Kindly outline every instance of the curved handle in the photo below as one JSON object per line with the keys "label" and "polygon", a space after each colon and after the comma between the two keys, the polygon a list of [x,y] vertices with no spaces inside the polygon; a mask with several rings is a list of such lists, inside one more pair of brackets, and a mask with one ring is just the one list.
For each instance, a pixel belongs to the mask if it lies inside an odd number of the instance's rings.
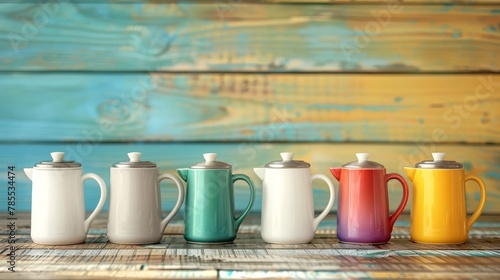
{"label": "curved handle", "polygon": [[320,174],[315,174],[311,176],[311,182],[317,179],[318,179],[322,180],[326,182],[329,188],[330,192],[330,198],[328,203],[326,207],[320,215],[314,219],[313,226],[315,232],[318,227],[320,222],[328,215],[332,208],[334,204],[335,198],[335,190],[334,186],[332,182],[326,175]]}
{"label": "curved handle", "polygon": [[167,225],[179,210],[182,205],[184,198],[184,188],[182,182],[175,176],[171,174],[167,173],[163,173],[158,176],[158,183],[159,185],[161,181],[165,179],[169,179],[173,181],[176,185],[178,189],[178,196],[177,201],[174,207],[171,211],[167,216],[167,217],[162,220],[160,226],[161,233],[162,235]]}
{"label": "curved handle", "polygon": [[401,183],[403,190],[403,195],[400,203],[398,207],[394,213],[389,217],[389,223],[392,231],[392,229],[394,224],[398,217],[400,216],[406,205],[408,200],[409,191],[407,183],[401,175],[394,173],[388,173],[390,174],[386,174],[386,185],[387,185],[389,181],[394,179],[399,181]]}
{"label": "curved handle", "polygon": [[237,232],[242,222],[251,209],[253,205],[254,201],[255,193],[253,181],[246,175],[242,174],[235,174],[232,176],[232,180],[233,186],[236,181],[241,180],[245,181],[249,186],[250,190],[250,197],[249,202],[246,208],[240,216],[235,219],[235,228],[236,232]]}
{"label": "curved handle", "polygon": [[100,212],[102,209],[105,203],[107,196],[107,190],[106,185],[104,181],[101,177],[96,174],[92,173],[89,173],[85,174],[81,177],[82,181],[82,185],[85,180],[90,179],[94,179],[98,183],[100,187],[101,193],[100,199],[96,207],[89,217],[85,220],[84,225],[85,232],[87,233],[89,229],[92,222]]}
{"label": "curved handle", "polygon": [[465,177],[465,182],[469,181],[470,180],[477,182],[480,188],[481,195],[478,207],[477,208],[472,215],[467,221],[467,224],[468,230],[469,232],[472,226],[479,217],[481,214],[485,204],[486,198],[486,189],[484,183],[479,177],[471,175]]}

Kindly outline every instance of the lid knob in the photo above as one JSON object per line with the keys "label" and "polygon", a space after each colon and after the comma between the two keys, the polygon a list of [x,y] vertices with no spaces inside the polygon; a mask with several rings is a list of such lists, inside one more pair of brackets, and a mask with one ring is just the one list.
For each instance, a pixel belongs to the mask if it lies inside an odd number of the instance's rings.
{"label": "lid knob", "polygon": [[281,160],[273,161],[265,165],[266,168],[309,168],[310,164],[304,161],[300,160],[292,160],[294,153],[290,152],[282,152],[281,154],[280,152]]}
{"label": "lid knob", "polygon": [[51,160],[45,160],[40,162],[34,165],[36,166],[33,167],[44,168],[81,168],[81,164],[77,162],[73,161],[65,161],[64,158],[65,153],[63,152],[51,152],[50,154],[52,158],[52,162]]}
{"label": "lid knob", "polygon": [[140,158],[142,154],[139,152],[131,152],[127,154],[130,160],[130,162],[140,162]]}
{"label": "lid knob", "polygon": [[130,152],[126,154],[129,158],[129,161],[124,161],[115,163],[112,167],[121,168],[153,168],[157,167],[156,163],[148,161],[141,161],[141,159],[142,153],[138,152]]}
{"label": "lid knob", "polygon": [[356,155],[359,163],[360,162],[364,162],[368,160],[369,154],[370,153],[356,153]]}
{"label": "lid knob", "polygon": [[446,153],[440,152],[432,152],[433,160],[425,160],[415,164],[416,169],[417,168],[434,169],[462,169],[464,165],[459,162],[450,160],[444,160]]}
{"label": "lid knob", "polygon": [[204,154],[203,155],[203,156],[206,162],[209,163],[214,162],[216,160],[217,154],[215,153],[206,153]]}
{"label": "lid knob", "polygon": [[195,169],[231,169],[231,165],[224,162],[216,161],[217,155],[217,153],[204,153],[203,156],[205,160],[205,161],[192,165],[190,168]]}
{"label": "lid knob", "polygon": [[294,153],[288,152],[284,152],[280,153],[281,156],[283,161],[287,162],[291,161],[294,155]]}
{"label": "lid knob", "polygon": [[65,153],[63,152],[54,152],[50,153],[50,154],[53,160],[53,162],[63,162],[63,160]]}
{"label": "lid knob", "polygon": [[443,161],[446,154],[447,153],[438,152],[434,152],[436,153],[432,153],[432,154],[434,161]]}

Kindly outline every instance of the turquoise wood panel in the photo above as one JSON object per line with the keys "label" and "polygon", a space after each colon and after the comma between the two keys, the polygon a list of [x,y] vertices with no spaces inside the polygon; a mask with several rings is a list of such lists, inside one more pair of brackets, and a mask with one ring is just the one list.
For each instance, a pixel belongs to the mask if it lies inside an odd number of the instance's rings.
{"label": "turquoise wood panel", "polygon": [[[254,174],[252,168],[264,166],[268,162],[279,159],[279,152],[290,151],[295,153],[295,159],[300,159],[311,163],[311,173],[323,173],[332,179],[337,188],[339,183],[329,174],[328,167],[336,167],[355,159],[355,152],[371,152],[370,159],[379,162],[385,166],[388,172],[403,173],[402,167],[413,165],[415,162],[430,158],[430,148],[412,144],[324,144],[302,143],[278,144],[246,142],[232,143],[138,143],[108,144],[82,142],[78,143],[34,144],[0,144],[0,184],[7,187],[7,166],[16,165],[17,207],[18,211],[29,211],[31,200],[31,183],[21,170],[25,167],[30,167],[40,161],[49,159],[51,151],[62,151],[67,153],[68,159],[76,160],[82,163],[84,172],[93,172],[99,174],[109,184],[109,169],[115,162],[127,160],[126,152],[138,151],[143,153],[143,160],[155,161],[162,172],[175,172],[175,168],[184,167],[203,161],[202,154],[206,152],[217,152],[219,160],[233,164],[233,172],[248,174],[254,181],[257,188],[257,197],[253,211],[261,211],[261,182]],[[464,164],[466,173],[480,176],[485,182],[488,194],[485,212],[499,212],[500,198],[500,162],[497,158],[500,154],[500,145],[486,145],[482,146],[440,144],[432,149],[448,152],[447,158],[460,161]],[[328,189],[324,183],[315,181],[314,197],[316,211],[327,205]],[[163,210],[171,209],[175,201],[176,189],[171,183],[162,183]],[[99,191],[95,183],[85,182],[86,209],[90,211],[97,203]],[[242,183],[237,183],[235,193],[237,209],[242,210],[246,205],[248,194],[248,187]],[[468,210],[472,212],[477,205],[479,190],[473,183],[467,183]],[[389,186],[390,206],[393,210],[397,208],[401,195],[401,189],[397,183],[391,182]],[[2,194],[0,198],[0,212],[6,212],[6,195]],[[406,212],[411,208],[408,204]]]}
{"label": "turquoise wood panel", "polygon": [[152,69],[166,71],[330,71],[341,72],[345,71],[440,72],[500,71],[500,58],[497,54],[500,44],[499,30],[500,16],[496,5],[403,5],[390,9],[386,2],[381,5],[277,4],[250,4],[240,0],[234,5],[220,5],[221,1],[162,3],[158,1],[140,1],[132,3],[53,1],[51,6],[27,1],[23,3],[0,3],[0,70],[14,71],[27,70],[143,71]]}
{"label": "turquoise wood panel", "polygon": [[[275,74],[271,75],[243,74],[187,74],[61,73],[0,74],[0,141],[219,141],[252,141],[261,142],[284,141],[318,141],[337,142],[350,141],[373,142],[439,142],[500,143],[500,102],[497,84],[500,79],[500,75],[399,75]],[[476,94],[479,87],[481,95]]]}

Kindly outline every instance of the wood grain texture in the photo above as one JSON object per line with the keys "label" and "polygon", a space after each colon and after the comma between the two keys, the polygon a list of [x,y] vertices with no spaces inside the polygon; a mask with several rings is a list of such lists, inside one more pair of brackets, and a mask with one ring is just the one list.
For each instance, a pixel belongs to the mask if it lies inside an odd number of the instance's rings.
{"label": "wood grain texture", "polygon": [[431,72],[500,71],[500,57],[497,52],[500,47],[500,11],[496,5],[405,5],[391,9],[386,5],[247,4],[243,2],[164,3],[154,1],[133,3],[61,3],[47,6],[31,3],[0,3],[0,70],[11,71],[35,70],[138,71],[148,70],[175,71],[316,71]]}
{"label": "wood grain texture", "polygon": [[[182,217],[177,216],[167,227],[161,243],[145,245],[124,245],[109,243],[106,235],[107,215],[101,215],[92,223],[85,244],[55,246],[34,244],[30,237],[30,214],[20,213],[17,217],[17,272],[9,275],[10,279],[115,279],[119,278],[150,279],[414,279],[496,279],[500,271],[498,241],[500,236],[499,215],[481,216],[469,233],[469,239],[465,244],[455,245],[418,244],[410,241],[409,215],[401,215],[392,229],[392,239],[388,244],[362,245],[340,243],[336,235],[336,215],[328,215],[320,224],[312,243],[288,245],[264,243],[260,236],[260,214],[254,213],[249,215],[240,228],[236,240],[232,244],[206,245],[186,243],[182,235],[184,229]],[[0,231],[0,242],[7,243],[10,232],[6,229]],[[0,252],[6,256],[9,252],[6,245]],[[12,217],[0,214],[0,219],[5,220]]]}
{"label": "wood grain texture", "polygon": [[[351,4],[355,5],[360,4],[371,4],[384,5],[399,0],[254,0],[250,1],[240,0],[71,0],[72,3],[150,3],[167,3],[171,4],[184,3],[200,4],[225,5],[232,6],[230,5],[249,4]],[[500,0],[404,0],[399,2],[403,5],[426,4],[448,4],[465,5],[488,4],[495,4],[500,3]],[[40,3],[40,0],[13,0],[10,2],[27,3]],[[66,0],[53,0],[45,2],[63,2]]]}
{"label": "wood grain texture", "polygon": [[[84,244],[55,246],[34,244],[30,237],[30,214],[17,214],[17,271],[4,279],[115,279],[119,278],[150,279],[419,279],[496,279],[500,271],[498,241],[500,235],[499,216],[481,216],[469,233],[469,239],[465,244],[455,245],[418,244],[410,241],[409,216],[403,214],[395,223],[390,243],[377,245],[361,245],[340,243],[336,235],[336,215],[329,215],[321,222],[312,243],[288,245],[264,243],[260,236],[260,214],[250,214],[243,223],[233,244],[205,245],[186,243],[182,235],[183,231],[182,218],[177,216],[167,227],[161,243],[145,245],[124,245],[109,243],[106,235],[107,215],[100,215],[92,224]],[[0,231],[0,242],[7,243],[10,232],[6,229]],[[4,256],[9,253],[6,245],[0,251]],[[6,220],[10,216],[0,215],[1,219]]]}
{"label": "wood grain texture", "polygon": [[[390,3],[396,0],[255,0],[255,2],[272,3],[284,3],[307,4],[346,4],[344,3],[353,4],[385,4]],[[465,5],[488,4],[496,4],[500,3],[500,1],[496,0],[404,0],[400,2],[404,5],[421,4],[450,4]],[[229,3],[236,2],[240,0],[221,0]],[[138,1],[136,0],[128,0],[131,1]],[[149,0],[143,0],[146,1],[151,1]],[[211,1],[213,0],[206,0]]]}
{"label": "wood grain texture", "polygon": [[5,141],[243,141],[316,141],[339,142],[349,141],[370,142],[431,142],[500,143],[500,75],[383,75],[357,74],[337,75],[275,74],[271,75],[247,74],[75,74],[46,73],[42,74],[0,74],[1,91],[0,116],[0,140]]}
{"label": "wood grain texture", "polygon": [[[17,203],[18,211],[29,211],[31,203],[31,183],[22,170],[50,157],[49,153],[55,151],[64,151],[68,159],[75,160],[82,163],[84,172],[93,172],[103,177],[109,188],[109,169],[115,162],[127,160],[126,152],[138,151],[143,153],[142,159],[156,162],[161,171],[175,173],[175,169],[190,166],[203,160],[202,154],[208,152],[217,152],[219,160],[233,165],[233,173],[243,173],[249,175],[254,181],[257,188],[256,200],[252,210],[258,213],[261,209],[261,182],[253,172],[253,167],[262,167],[268,162],[279,159],[279,152],[290,151],[295,153],[294,158],[310,162],[312,173],[323,173],[332,179],[336,187],[338,183],[329,172],[329,167],[337,167],[354,160],[356,152],[371,152],[370,159],[384,165],[388,172],[400,173],[406,178],[403,171],[403,166],[412,166],[417,162],[431,158],[431,152],[442,151],[447,153],[447,159],[463,162],[466,174],[476,175],[484,180],[488,193],[484,212],[491,213],[500,213],[500,145],[461,145],[439,144],[428,145],[408,144],[320,144],[302,143],[280,144],[247,142],[237,143],[171,143],[105,144],[82,142],[80,143],[34,144],[0,144],[0,174],[6,174],[0,177],[0,184],[7,185],[7,165],[16,165]],[[327,186],[323,182],[314,181],[315,209],[319,211],[325,207],[329,198]],[[173,208],[177,194],[175,186],[170,182],[162,183],[163,210],[168,211]],[[98,186],[91,182],[85,182],[86,210],[91,211],[97,203],[99,193]],[[248,188],[245,184],[237,182],[235,190],[236,209],[241,210],[246,206],[248,199]],[[468,211],[472,212],[476,207],[479,200],[479,188],[472,182],[467,182],[467,197]],[[390,209],[396,209],[401,198],[401,187],[396,183],[391,181],[389,185]],[[0,205],[6,205],[6,195],[1,195]],[[404,211],[409,211],[411,207],[411,200]]]}

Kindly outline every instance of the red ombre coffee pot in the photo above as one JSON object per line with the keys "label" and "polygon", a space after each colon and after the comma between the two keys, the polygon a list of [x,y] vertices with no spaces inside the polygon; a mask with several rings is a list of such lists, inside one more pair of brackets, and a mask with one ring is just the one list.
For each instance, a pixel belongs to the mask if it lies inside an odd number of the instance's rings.
{"label": "red ombre coffee pot", "polygon": [[[338,198],[337,223],[337,236],[340,241],[348,243],[378,244],[389,242],[394,224],[406,205],[408,198],[408,186],[402,176],[394,173],[386,174],[386,170],[384,166],[378,163],[368,160],[369,153],[356,153],[358,160],[346,164],[341,167],[335,168],[330,168],[331,173],[340,182]],[[391,216],[389,210],[388,190],[387,186],[388,180],[396,179],[402,184],[403,190],[403,196],[399,206]]]}

